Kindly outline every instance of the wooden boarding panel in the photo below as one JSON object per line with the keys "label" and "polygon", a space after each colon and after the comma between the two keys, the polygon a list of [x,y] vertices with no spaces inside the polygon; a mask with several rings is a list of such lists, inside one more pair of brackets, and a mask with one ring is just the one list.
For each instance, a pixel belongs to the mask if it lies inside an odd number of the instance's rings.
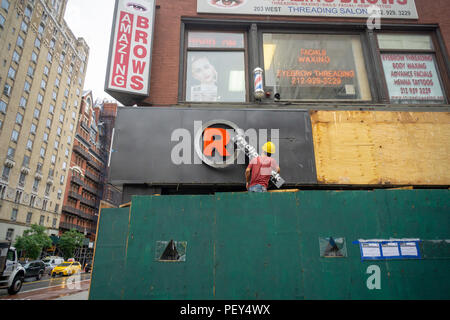
{"label": "wooden boarding panel", "polygon": [[311,116],[318,182],[326,184],[423,185],[450,185],[450,112],[389,112],[367,111],[312,111]]}

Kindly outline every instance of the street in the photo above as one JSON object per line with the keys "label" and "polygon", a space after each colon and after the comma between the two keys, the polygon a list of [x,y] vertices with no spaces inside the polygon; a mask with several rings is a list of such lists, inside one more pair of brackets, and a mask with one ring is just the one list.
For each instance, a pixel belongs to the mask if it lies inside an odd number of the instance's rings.
{"label": "street", "polygon": [[91,276],[91,273],[81,273],[78,283],[69,277],[57,277],[53,278],[48,275],[43,276],[41,280],[35,282],[35,278],[25,278],[22,288],[18,294],[14,295],[9,295],[6,289],[0,289],[0,300],[51,300],[86,291],[89,289]]}

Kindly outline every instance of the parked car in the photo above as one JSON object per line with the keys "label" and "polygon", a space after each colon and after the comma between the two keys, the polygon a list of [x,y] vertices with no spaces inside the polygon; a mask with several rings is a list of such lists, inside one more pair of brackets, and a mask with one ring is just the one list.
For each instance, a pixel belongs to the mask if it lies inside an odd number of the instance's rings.
{"label": "parked car", "polygon": [[81,272],[81,267],[80,263],[75,261],[71,262],[67,261],[62,263],[57,266],[52,270],[51,275],[53,277],[57,275],[64,275],[64,276],[76,274]]}
{"label": "parked car", "polygon": [[27,263],[23,266],[25,270],[25,278],[32,277],[36,277],[36,280],[40,280],[43,275],[44,275],[45,269],[45,263],[41,260],[37,260],[35,261],[31,261]]}
{"label": "parked car", "polygon": [[86,273],[90,273],[92,269],[92,262],[88,262],[85,267],[85,271]]}
{"label": "parked car", "polygon": [[43,259],[43,261],[45,264],[46,265],[45,272],[46,273],[50,275],[54,267],[55,267],[64,262],[64,259],[60,257],[54,256],[50,257],[47,257]]}

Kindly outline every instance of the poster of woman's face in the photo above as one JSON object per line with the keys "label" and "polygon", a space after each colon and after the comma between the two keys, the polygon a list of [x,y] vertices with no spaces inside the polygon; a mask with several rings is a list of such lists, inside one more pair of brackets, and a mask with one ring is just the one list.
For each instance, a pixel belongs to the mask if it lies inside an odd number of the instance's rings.
{"label": "poster of woman's face", "polygon": [[238,7],[245,3],[247,1],[245,0],[209,0],[209,4],[216,7],[223,8],[233,8]]}
{"label": "poster of woman's face", "polygon": [[203,102],[214,101],[245,101],[245,78],[243,53],[231,52],[189,52],[188,57],[188,63],[186,73],[186,100]]}

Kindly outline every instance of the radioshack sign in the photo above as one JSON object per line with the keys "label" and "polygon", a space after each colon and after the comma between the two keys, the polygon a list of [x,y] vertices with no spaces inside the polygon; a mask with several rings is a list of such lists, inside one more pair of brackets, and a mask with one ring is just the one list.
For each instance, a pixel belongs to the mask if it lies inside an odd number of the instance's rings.
{"label": "radioshack sign", "polygon": [[155,0],[133,0],[133,2],[126,0],[116,0],[113,28],[111,39],[108,67],[105,90],[113,96],[116,96],[115,92],[124,93],[131,95],[144,96],[148,96],[149,92],[149,84],[154,23],[155,9]]}

